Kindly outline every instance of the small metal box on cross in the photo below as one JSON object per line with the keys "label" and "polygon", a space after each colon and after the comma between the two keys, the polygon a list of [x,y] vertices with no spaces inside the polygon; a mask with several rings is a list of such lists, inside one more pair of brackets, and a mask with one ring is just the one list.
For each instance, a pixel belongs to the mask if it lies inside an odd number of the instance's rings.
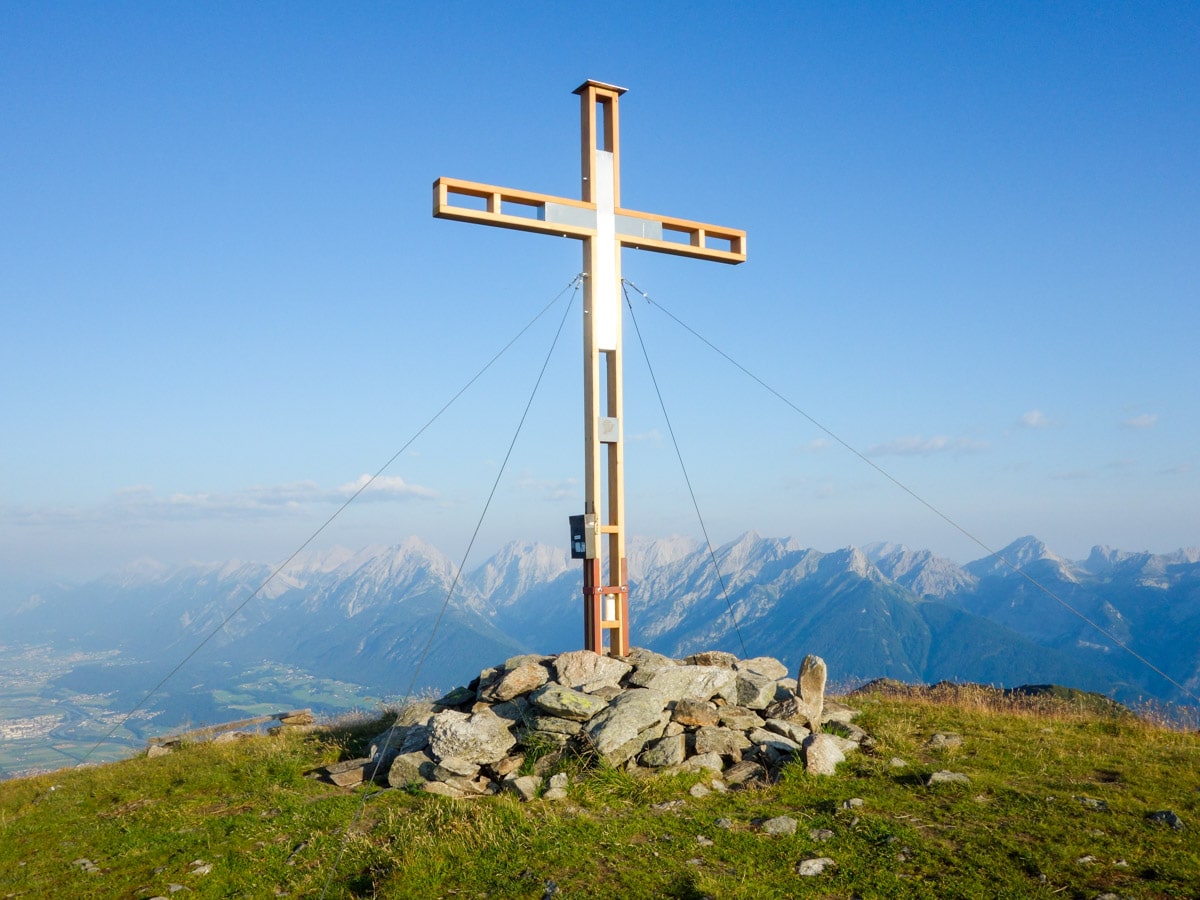
{"label": "small metal box on cross", "polygon": [[573,238],[583,242],[584,301],[585,511],[586,547],[584,566],[584,648],[602,653],[606,631],[610,655],[627,656],[630,644],[627,564],[625,552],[620,248],[629,247],[734,264],[746,261],[745,231],[627,209],[620,204],[618,99],[626,89],[590,80],[575,90],[581,100],[582,197],[578,200],[442,177],[433,184],[433,214],[438,217]]}

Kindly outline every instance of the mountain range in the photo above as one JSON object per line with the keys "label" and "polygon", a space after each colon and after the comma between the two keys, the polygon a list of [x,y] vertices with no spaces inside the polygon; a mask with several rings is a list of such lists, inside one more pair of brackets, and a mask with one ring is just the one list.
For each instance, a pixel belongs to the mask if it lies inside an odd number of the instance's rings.
{"label": "mountain range", "polygon": [[[1187,701],[1200,691],[1200,549],[1160,555],[1095,548],[1085,561],[1063,559],[1034,537],[1022,537],[998,553],[963,566],[930,553],[885,543],[822,553],[793,541],[748,533],[714,550],[685,538],[632,542],[628,553],[633,643],[679,658],[707,648],[782,659],[793,670],[809,652],[823,656],[833,679],[847,684],[884,676],[911,682],[958,680],[1004,685],[1050,682],[1101,692],[1121,700]],[[183,697],[217,687],[266,660],[317,676],[356,683],[385,698],[448,688],[470,680],[482,667],[524,652],[555,653],[582,645],[581,567],[559,548],[515,542],[460,578],[451,559],[421,539],[411,538],[400,545],[352,552],[340,549],[299,558],[261,589],[273,567],[239,562],[166,568],[148,564],[80,585],[45,588],[0,613],[8,643],[47,644],[65,652],[120,651],[115,662],[83,664],[65,679],[139,697],[183,659],[187,663],[165,692],[193,719],[222,716],[219,702],[188,706]]]}

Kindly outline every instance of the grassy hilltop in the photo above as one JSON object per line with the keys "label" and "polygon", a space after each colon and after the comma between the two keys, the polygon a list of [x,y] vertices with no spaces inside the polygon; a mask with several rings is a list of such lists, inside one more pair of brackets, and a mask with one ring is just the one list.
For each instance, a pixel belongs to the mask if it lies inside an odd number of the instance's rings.
{"label": "grassy hilltop", "polygon": [[[762,898],[781,897],[934,897],[1159,898],[1200,897],[1200,736],[1069,699],[1005,697],[987,688],[948,688],[869,693],[847,699],[878,744],[873,754],[852,754],[833,777],[817,778],[791,765],[776,784],[694,796],[690,789],[711,779],[697,775],[645,778],[567,758],[555,764],[572,775],[568,800],[520,802],[513,794],[463,801],[392,789],[363,798],[363,788],[341,789],[307,776],[314,768],[362,754],[367,740],[387,725],[386,719],[227,743],[193,744],[172,754],[0,783],[0,897],[451,897],[490,898],[589,897]],[[797,821],[795,834],[768,835],[760,823],[783,815]],[[836,865],[813,877],[797,874],[799,862],[828,856]],[[969,782],[926,786],[924,776],[943,769],[968,776]],[[941,750],[927,744],[936,732],[958,733],[962,746]],[[1148,816],[1167,809],[1178,815],[1182,830]]]}

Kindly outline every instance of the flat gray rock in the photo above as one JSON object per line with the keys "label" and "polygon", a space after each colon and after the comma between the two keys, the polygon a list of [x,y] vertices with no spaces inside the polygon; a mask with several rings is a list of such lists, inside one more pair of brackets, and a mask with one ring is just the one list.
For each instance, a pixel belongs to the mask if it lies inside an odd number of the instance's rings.
{"label": "flat gray rock", "polygon": [[586,650],[564,652],[553,661],[558,683],[565,686],[581,690],[585,693],[590,693],[602,687],[617,687],[623,677],[632,670],[633,666],[626,661]]}
{"label": "flat gray rock", "polygon": [[494,763],[504,758],[517,742],[509,727],[510,723],[489,710],[481,710],[469,715],[449,709],[433,716],[429,742],[430,751],[435,759],[455,758],[480,765]]}
{"label": "flat gray rock", "polygon": [[608,708],[608,701],[556,683],[550,683],[535,691],[529,697],[531,704],[550,716],[586,722]]}
{"label": "flat gray rock", "polygon": [[720,695],[727,703],[737,703],[737,689],[736,674],[732,669],[713,666],[686,665],[659,669],[644,684],[647,689],[659,692],[668,697],[677,699],[690,698],[708,700]]}

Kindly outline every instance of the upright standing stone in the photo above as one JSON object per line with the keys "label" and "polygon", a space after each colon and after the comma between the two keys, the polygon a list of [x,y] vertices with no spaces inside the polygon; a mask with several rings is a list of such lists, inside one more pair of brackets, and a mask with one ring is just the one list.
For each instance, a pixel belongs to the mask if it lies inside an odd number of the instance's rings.
{"label": "upright standing stone", "polygon": [[801,712],[810,730],[814,733],[820,732],[824,702],[824,694],[827,676],[827,667],[823,659],[814,655],[807,655],[801,664],[798,680],[798,695],[801,702]]}

